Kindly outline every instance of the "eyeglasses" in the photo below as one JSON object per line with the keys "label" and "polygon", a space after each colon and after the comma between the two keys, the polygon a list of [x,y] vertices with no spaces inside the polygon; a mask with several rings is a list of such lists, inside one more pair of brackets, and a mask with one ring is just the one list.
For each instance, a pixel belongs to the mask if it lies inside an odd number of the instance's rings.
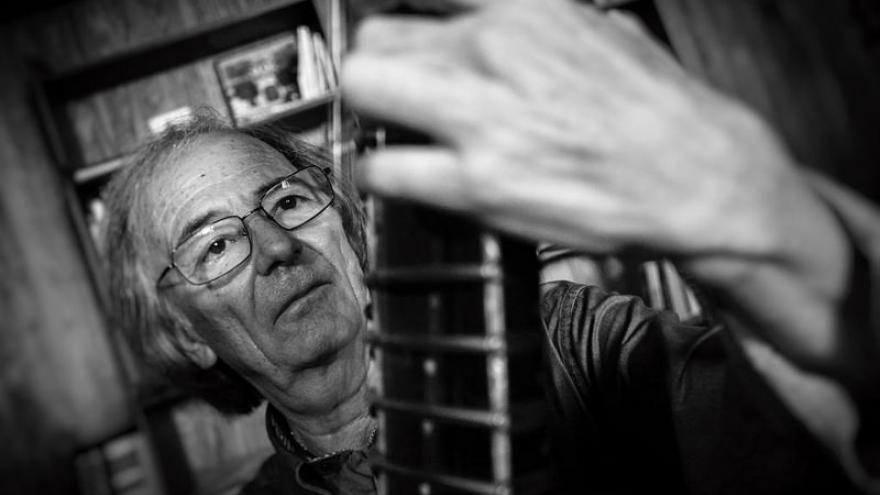
{"label": "eyeglasses", "polygon": [[170,270],[175,269],[189,283],[195,285],[207,284],[233,271],[248,259],[252,251],[252,241],[244,221],[250,216],[261,211],[283,229],[290,231],[303,225],[320,215],[333,202],[334,194],[325,170],[312,166],[297,171],[281,180],[262,196],[259,206],[243,216],[231,216],[220,219],[186,237],[171,253],[171,264],[167,266],[157,280],[157,287]]}

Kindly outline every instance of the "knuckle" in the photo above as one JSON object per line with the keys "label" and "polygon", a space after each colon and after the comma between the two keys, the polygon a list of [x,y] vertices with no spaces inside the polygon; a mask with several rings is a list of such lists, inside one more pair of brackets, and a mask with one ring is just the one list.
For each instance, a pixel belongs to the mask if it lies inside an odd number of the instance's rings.
{"label": "knuckle", "polygon": [[497,20],[487,19],[477,25],[471,30],[470,41],[473,48],[480,53],[486,53],[492,51],[504,37],[501,32],[504,28],[500,26]]}
{"label": "knuckle", "polygon": [[617,24],[629,30],[641,33],[645,31],[645,25],[637,16],[631,13],[618,10],[613,10],[609,12],[609,18],[613,19]]}
{"label": "knuckle", "polygon": [[498,171],[498,167],[493,166],[496,160],[492,157],[485,157],[473,156],[462,165],[460,186],[464,192],[463,196],[468,199],[470,209],[481,215],[491,215],[503,207],[506,202],[503,192],[503,177]]}
{"label": "knuckle", "polygon": [[354,46],[358,49],[369,49],[373,47],[381,41],[388,38],[389,32],[388,21],[382,16],[371,16],[361,21],[355,32],[354,41]]}

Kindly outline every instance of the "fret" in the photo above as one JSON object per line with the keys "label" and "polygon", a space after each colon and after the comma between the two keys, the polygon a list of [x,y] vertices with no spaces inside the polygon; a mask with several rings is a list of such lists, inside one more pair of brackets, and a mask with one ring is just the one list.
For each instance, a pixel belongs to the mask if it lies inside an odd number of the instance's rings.
{"label": "fret", "polygon": [[374,292],[375,323],[368,335],[381,376],[379,388],[369,398],[379,421],[378,452],[372,460],[379,477],[380,494],[490,493],[495,494],[547,493],[551,486],[550,461],[539,453],[546,450],[547,407],[538,380],[543,342],[537,312],[537,268],[532,247],[492,234],[467,221],[398,201],[373,199],[374,270],[367,279]]}

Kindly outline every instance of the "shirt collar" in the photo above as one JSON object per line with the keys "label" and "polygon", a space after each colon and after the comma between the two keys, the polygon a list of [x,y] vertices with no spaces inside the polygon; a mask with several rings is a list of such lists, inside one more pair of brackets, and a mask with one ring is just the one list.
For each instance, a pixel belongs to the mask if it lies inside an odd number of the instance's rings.
{"label": "shirt collar", "polygon": [[[311,452],[300,442],[295,437],[292,433],[288,423],[284,415],[270,404],[268,404],[266,410],[266,422],[267,432],[270,440],[276,450],[288,452],[300,459],[307,464],[317,463],[323,461],[331,459],[337,459],[341,460],[347,457],[353,450],[343,450],[322,455],[317,455]],[[375,426],[369,440],[366,450],[373,446],[376,439],[377,429]]]}

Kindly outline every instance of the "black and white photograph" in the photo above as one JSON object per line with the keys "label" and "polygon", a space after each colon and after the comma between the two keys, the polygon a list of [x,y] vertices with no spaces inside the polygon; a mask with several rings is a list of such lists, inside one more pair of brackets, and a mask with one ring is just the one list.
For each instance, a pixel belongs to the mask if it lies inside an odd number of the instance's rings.
{"label": "black and white photograph", "polygon": [[0,493],[11,495],[501,495],[601,494],[768,495],[880,494],[880,3],[870,0],[34,0],[0,4],[0,439]]}

